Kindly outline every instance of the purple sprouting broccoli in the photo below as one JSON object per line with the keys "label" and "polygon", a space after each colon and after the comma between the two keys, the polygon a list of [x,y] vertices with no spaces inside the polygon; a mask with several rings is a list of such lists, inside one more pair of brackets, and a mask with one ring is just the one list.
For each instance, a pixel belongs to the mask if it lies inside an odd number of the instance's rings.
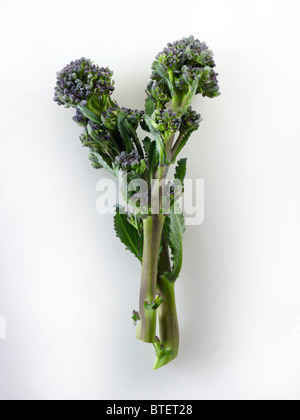
{"label": "purple sprouting broccoli", "polygon": [[[136,327],[136,337],[143,342],[154,344],[156,354],[155,369],[165,366],[177,357],[179,346],[179,331],[175,299],[175,283],[181,273],[183,252],[182,241],[185,227],[183,214],[179,212],[178,199],[182,197],[187,160],[183,158],[177,162],[173,182],[168,181],[169,171],[193,132],[200,128],[201,116],[190,106],[196,94],[211,98],[217,97],[220,93],[213,54],[206,44],[191,36],[168,44],[157,56],[152,65],[151,79],[146,90],[145,112],[119,106],[111,97],[115,87],[112,78],[113,72],[106,67],[100,67],[88,59],[83,58],[72,62],[58,73],[54,99],[57,104],[75,108],[76,112],[73,120],[84,129],[80,138],[83,145],[90,149],[89,158],[94,168],[107,170],[120,181],[121,195],[126,190],[124,197],[127,207],[124,214],[117,205],[114,223],[116,234],[129,251],[141,262],[141,279],[139,311],[133,311],[132,319]],[[136,182],[138,190],[133,192],[133,187],[127,188],[132,182]],[[159,338],[155,335],[159,324]],[[145,136],[140,128],[150,134]],[[139,140],[143,134],[143,141]]]}

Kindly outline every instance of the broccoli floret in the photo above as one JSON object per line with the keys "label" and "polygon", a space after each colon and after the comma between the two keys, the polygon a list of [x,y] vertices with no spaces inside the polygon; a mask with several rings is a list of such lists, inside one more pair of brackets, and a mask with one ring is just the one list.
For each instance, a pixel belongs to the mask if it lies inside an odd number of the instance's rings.
{"label": "broccoli floret", "polygon": [[171,110],[171,109],[167,109],[163,111],[156,110],[152,116],[152,125],[161,132],[163,132],[167,134],[171,134],[176,132],[180,128],[181,122],[181,118],[178,118],[177,113]]}
{"label": "broccoli floret", "polygon": [[132,171],[136,171],[140,168],[142,160],[138,152],[134,148],[130,153],[122,152],[120,155],[116,157],[115,161],[115,165],[118,169],[123,171],[125,172]]}
{"label": "broccoli floret", "polygon": [[170,69],[180,71],[183,65],[199,66],[203,67],[208,66],[212,68],[215,67],[215,63],[213,59],[213,53],[208,48],[205,42],[200,42],[199,40],[195,40],[193,36],[188,37],[190,38],[183,38],[173,43],[169,43],[163,51],[158,54],[156,58],[166,69]]}
{"label": "broccoli floret", "polygon": [[76,109],[76,113],[74,117],[73,116],[73,121],[77,123],[79,126],[86,127],[89,121],[77,107]]}
{"label": "broccoli floret", "polygon": [[125,113],[125,116],[128,121],[132,126],[135,131],[143,117],[145,111],[133,110],[129,108],[121,107],[121,108],[116,105],[115,107],[108,107],[105,112],[102,113],[101,118],[102,121],[105,126],[110,130],[115,130],[117,126],[120,113]]}
{"label": "broccoli floret", "polygon": [[189,107],[186,112],[182,117],[181,120],[180,131],[182,132],[187,130],[193,127],[197,130],[199,126],[201,121],[202,121],[201,115],[196,112],[197,111],[192,110],[192,107]]}
{"label": "broccoli floret", "polygon": [[[175,92],[187,92],[197,76],[199,81],[196,93],[201,94],[212,98],[219,95],[219,89],[217,77],[218,75],[214,70],[215,64],[212,51],[208,49],[206,43],[195,40],[192,35],[188,38],[184,38],[173,43],[169,43],[163,51],[158,54],[152,67],[153,71],[151,78],[154,82],[159,82],[168,78]],[[164,84],[164,92],[169,92],[170,90],[167,84]]]}
{"label": "broccoli floret", "polygon": [[90,147],[94,149],[101,149],[101,144],[105,143],[109,145],[110,139],[110,134],[105,128],[90,122],[89,123],[88,125],[80,137],[80,139],[84,147],[85,146]]}
{"label": "broccoli floret", "polygon": [[122,107],[121,110],[121,111],[125,112],[127,120],[128,120],[134,129],[135,131],[143,117],[145,111],[133,110],[129,108]]}
{"label": "broccoli floret", "polygon": [[101,97],[103,95],[110,95],[114,90],[112,78],[113,72],[107,68],[102,68],[95,64],[91,60],[84,58],[78,59],[80,60],[73,61],[60,71],[57,74],[57,83],[56,83],[54,100],[59,105],[65,105],[65,107],[76,107],[77,105],[86,106],[89,99],[95,94]]}

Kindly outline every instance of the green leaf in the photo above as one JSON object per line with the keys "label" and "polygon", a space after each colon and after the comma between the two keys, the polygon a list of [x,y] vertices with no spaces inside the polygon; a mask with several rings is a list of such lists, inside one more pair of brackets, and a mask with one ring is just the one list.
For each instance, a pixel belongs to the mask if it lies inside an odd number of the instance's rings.
{"label": "green leaf", "polygon": [[152,69],[157,72],[158,75],[163,79],[164,79],[168,86],[170,92],[173,97],[175,94],[174,88],[172,82],[168,73],[162,66],[159,62],[155,60],[152,65]]}
{"label": "green leaf", "polygon": [[140,168],[138,172],[141,176],[142,175],[146,172],[147,168],[147,166],[145,162],[145,160],[141,160],[140,164]]}
{"label": "green leaf", "polygon": [[159,154],[159,158],[160,162],[165,163],[166,157],[166,153],[164,145],[163,139],[159,131],[153,127],[151,118],[147,115],[144,115],[144,119],[151,133],[155,139],[157,148]]}
{"label": "green leaf", "polygon": [[184,158],[180,160],[179,160],[177,164],[177,166],[175,170],[175,174],[174,178],[180,180],[181,184],[183,185],[186,174],[186,170],[187,160],[188,159]]}
{"label": "green leaf", "polygon": [[132,151],[133,147],[133,145],[131,139],[131,135],[128,131],[128,124],[127,127],[125,123],[126,119],[126,115],[125,112],[122,111],[118,116],[118,120],[117,122],[120,134],[124,141],[126,149],[126,152],[129,153]]}
{"label": "green leaf", "polygon": [[171,248],[173,265],[171,271],[164,274],[163,278],[173,282],[178,278],[182,267],[183,253],[182,240],[185,229],[184,218],[183,214],[176,214],[173,212],[171,212],[166,221],[168,229],[168,240],[170,248]]}
{"label": "green leaf", "polygon": [[131,252],[142,262],[142,253],[140,243],[140,236],[137,231],[133,226],[128,220],[126,214],[120,214],[118,207],[117,212],[114,218],[114,225],[115,231],[117,236],[125,246],[127,250]]}
{"label": "green leaf", "polygon": [[100,118],[102,113],[106,108],[107,101],[107,97],[104,95],[101,97],[100,97],[96,94],[94,94],[88,101],[88,103],[87,108],[92,112],[98,116]]}
{"label": "green leaf", "polygon": [[137,136],[136,131],[132,125],[128,120],[129,119],[124,119],[124,126],[130,138],[132,139],[136,146],[137,150],[142,158],[144,157],[143,150],[141,146],[141,144]]}
{"label": "green leaf", "polygon": [[151,116],[155,110],[155,102],[153,97],[151,96],[149,96],[146,100],[145,104],[145,108],[147,115]]}
{"label": "green leaf", "polygon": [[100,153],[96,151],[91,151],[90,157],[95,161],[96,160],[99,164],[99,165],[107,170],[112,174],[115,176],[116,176],[116,174],[114,170],[112,169],[108,163]]}
{"label": "green leaf", "polygon": [[148,160],[149,160],[149,156],[150,152],[151,144],[152,143],[150,138],[148,136],[144,138],[143,143],[144,147],[145,155],[147,159]]}
{"label": "green leaf", "polygon": [[78,109],[84,114],[84,116],[91,120],[91,121],[95,123],[102,124],[100,117],[99,117],[94,113],[86,107],[85,107],[78,105]]}
{"label": "green leaf", "polygon": [[149,171],[150,183],[155,171],[155,169],[158,163],[158,153],[155,140],[152,143],[151,141],[151,146],[150,146],[148,162]]}
{"label": "green leaf", "polygon": [[128,120],[129,119],[124,119],[124,125],[129,136],[133,139],[137,137],[136,132],[134,128]]}
{"label": "green leaf", "polygon": [[98,149],[96,150],[98,151],[100,146],[103,150],[107,149],[107,144],[98,136],[95,133],[90,126],[89,124],[87,127],[88,135],[89,133],[90,137],[94,140],[94,148]]}
{"label": "green leaf", "polygon": [[148,163],[149,179],[151,181],[156,166],[158,162],[158,154],[156,144],[156,142],[151,140],[148,136],[143,141],[144,145],[145,155]]}

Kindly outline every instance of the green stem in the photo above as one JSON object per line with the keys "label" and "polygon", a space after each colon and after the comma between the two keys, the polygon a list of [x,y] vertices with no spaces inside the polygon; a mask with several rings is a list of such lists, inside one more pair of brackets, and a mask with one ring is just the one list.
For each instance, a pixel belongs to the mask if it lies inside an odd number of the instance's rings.
{"label": "green stem", "polygon": [[171,109],[176,112],[177,112],[181,105],[184,98],[184,95],[182,94],[177,94],[172,97]]}
{"label": "green stem", "polygon": [[171,152],[170,153],[170,161],[173,162],[173,160],[176,155],[177,150],[180,145],[180,144],[182,141],[185,133],[180,133],[175,143],[172,148]]}
{"label": "green stem", "polygon": [[158,309],[160,343],[165,351],[161,351],[157,353],[154,369],[157,369],[166,365],[176,358],[178,354],[179,344],[179,329],[176,306],[175,295],[175,284],[164,278],[163,274],[171,269],[168,247],[165,241],[164,242],[160,258],[158,278],[158,282],[159,292],[162,296],[163,302]]}
{"label": "green stem", "polygon": [[133,135],[133,140],[137,148],[137,150],[139,154],[142,159],[144,158],[144,153],[139,140],[136,134],[136,132],[134,136]]}
{"label": "green stem", "polygon": [[146,217],[143,222],[144,234],[143,256],[142,269],[139,312],[140,320],[137,327],[136,337],[144,342],[153,343],[155,339],[156,325],[156,310],[151,309],[149,310],[145,308],[144,303],[152,301],[156,292],[157,286],[158,262],[162,231],[165,219],[165,217],[161,214]]}

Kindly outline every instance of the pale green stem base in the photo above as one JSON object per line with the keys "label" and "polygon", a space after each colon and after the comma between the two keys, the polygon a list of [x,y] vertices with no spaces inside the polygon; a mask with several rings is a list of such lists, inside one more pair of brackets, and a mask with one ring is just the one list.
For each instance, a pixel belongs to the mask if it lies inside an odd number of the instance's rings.
{"label": "pale green stem base", "polygon": [[162,214],[150,216],[144,219],[143,223],[144,231],[144,240],[143,253],[142,272],[140,294],[139,314],[140,320],[137,325],[136,336],[139,340],[150,343],[154,343],[156,332],[156,319],[157,317],[156,310],[151,309],[149,310],[144,307],[144,303],[153,301],[154,296],[156,292],[157,286],[158,262],[162,231],[165,219],[165,218]]}
{"label": "pale green stem base", "polygon": [[175,297],[175,283],[172,283],[163,277],[164,273],[170,270],[170,262],[167,244],[163,242],[163,248],[161,253],[159,265],[158,284],[159,292],[163,299],[163,303],[158,307],[159,329],[159,333],[160,343],[166,351],[158,352],[157,353],[154,369],[157,369],[164,366],[169,363],[177,357],[179,348],[179,329]]}
{"label": "pale green stem base", "polygon": [[159,290],[164,300],[158,309],[160,339],[160,343],[167,352],[156,358],[154,369],[157,369],[169,363],[178,356],[179,344],[179,330],[175,298],[175,284],[170,282],[169,280],[161,280],[159,283]]}

